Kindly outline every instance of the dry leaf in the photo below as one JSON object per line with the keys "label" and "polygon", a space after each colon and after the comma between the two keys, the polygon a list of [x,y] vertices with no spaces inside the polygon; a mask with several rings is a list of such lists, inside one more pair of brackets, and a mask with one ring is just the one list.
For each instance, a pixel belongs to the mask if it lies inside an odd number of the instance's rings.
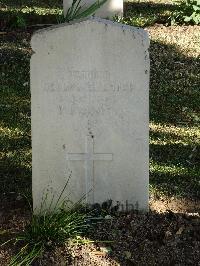
{"label": "dry leaf", "polygon": [[181,235],[184,229],[184,226],[180,227],[178,231],[177,230],[176,235]]}
{"label": "dry leaf", "polygon": [[89,253],[89,255],[94,256],[106,256],[106,253],[101,251],[93,251]]}
{"label": "dry leaf", "polygon": [[126,259],[130,259],[132,255],[130,251],[125,251],[124,254]]}

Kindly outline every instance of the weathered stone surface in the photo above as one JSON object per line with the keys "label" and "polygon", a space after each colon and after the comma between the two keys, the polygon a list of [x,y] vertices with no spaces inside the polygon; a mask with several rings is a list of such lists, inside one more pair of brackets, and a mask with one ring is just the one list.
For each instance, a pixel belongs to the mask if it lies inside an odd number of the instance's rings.
{"label": "weathered stone surface", "polygon": [[32,48],[34,53],[31,59],[32,128],[33,174],[33,198],[34,208],[39,208],[45,190],[49,187],[56,198],[62,190],[71,171],[73,175],[67,188],[69,199],[74,202],[78,200],[85,194],[87,203],[100,203],[112,198],[114,205],[119,200],[121,209],[137,207],[142,210],[148,210],[148,175],[149,171],[148,164],[148,120],[149,106],[148,101],[149,79],[149,57],[148,53],[149,41],[147,33],[142,29],[115,23],[101,19],[92,18],[82,21],[78,21],[72,24],[64,24],[39,31],[32,36]]}
{"label": "weathered stone surface", "polygon": [[[109,0],[95,12],[95,16],[97,16],[103,18],[108,18],[112,19],[115,15],[118,15],[122,16],[123,14],[123,0]],[[73,0],[63,0],[63,4],[64,14],[66,15],[67,10],[71,7]],[[81,4],[83,8],[83,9],[89,6],[95,2],[97,0],[82,0]]]}

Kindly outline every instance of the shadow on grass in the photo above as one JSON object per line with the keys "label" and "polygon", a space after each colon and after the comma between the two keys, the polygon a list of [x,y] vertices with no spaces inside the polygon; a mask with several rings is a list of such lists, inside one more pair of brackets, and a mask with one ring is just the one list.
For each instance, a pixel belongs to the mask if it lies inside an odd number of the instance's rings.
{"label": "shadow on grass", "polygon": [[26,32],[12,32],[1,36],[0,42],[1,54],[1,68],[2,70],[0,74],[1,87],[0,98],[0,111],[1,115],[0,134],[1,158],[1,163],[2,165],[0,179],[0,200],[6,199],[12,200],[16,199],[18,193],[31,187],[31,152],[30,113],[30,94],[29,81],[30,47],[29,48],[30,33]]}
{"label": "shadow on grass", "polygon": [[165,24],[169,24],[170,22],[169,17],[176,8],[176,5],[148,2],[126,2],[128,3],[124,3],[124,22],[134,26],[143,26],[141,27],[152,25],[156,23]]}
{"label": "shadow on grass", "polygon": [[198,129],[197,127],[193,128],[193,132],[190,134],[190,128],[187,128],[186,134],[182,136],[179,131],[181,129],[183,134],[186,128],[176,128],[178,132],[173,132],[173,126],[170,133],[170,126],[167,127],[168,131],[160,132],[158,130],[153,132],[150,129],[150,136],[151,140],[150,149],[150,181],[151,193],[157,196],[161,195],[174,196],[179,196],[190,199],[193,198],[200,199],[200,161],[199,157],[200,151],[200,140],[198,139],[198,135],[192,134]]}
{"label": "shadow on grass", "polygon": [[167,131],[165,127],[160,131],[150,131],[150,136],[152,143],[150,146],[150,157],[152,160],[152,167],[150,183],[152,187],[165,194],[169,195],[199,198],[200,182],[200,163],[199,159],[200,149],[200,141],[198,133],[197,134],[200,118],[199,100],[200,96],[200,78],[199,76],[200,62],[199,58],[187,57],[178,50],[175,46],[166,44],[159,42],[152,41],[150,48],[151,67],[150,90],[150,119],[156,124],[167,125]]}
{"label": "shadow on grass", "polygon": [[151,67],[150,88],[150,118],[153,122],[160,123],[164,123],[178,125],[186,125],[190,126],[197,125],[200,120],[199,114],[200,108],[199,102],[200,92],[199,90],[200,86],[200,78],[199,76],[200,62],[199,58],[187,57],[184,55],[174,46],[152,41],[150,48]]}
{"label": "shadow on grass", "polygon": [[200,150],[199,149],[200,147],[197,143],[195,147],[196,147],[195,152],[193,152],[194,147],[190,144],[186,145],[178,144],[169,144],[159,145],[151,144],[150,147],[150,156],[158,163],[167,163],[172,164],[183,167],[198,167],[200,162],[199,154]]}
{"label": "shadow on grass", "polygon": [[[200,199],[200,189],[199,180],[200,182],[199,176],[196,176],[197,172],[196,173],[195,169],[191,169],[192,171],[185,174],[175,173],[177,174],[168,173],[167,169],[163,172],[159,172],[155,170],[155,172],[150,172],[150,180],[151,190],[150,188],[151,193],[155,198],[159,198],[162,196],[173,197],[171,196],[179,197],[187,199]],[[192,176],[192,172],[194,172],[195,170],[195,174],[196,175]],[[190,171],[189,167],[187,170],[189,170]],[[200,170],[199,173],[200,175]]]}
{"label": "shadow on grass", "polygon": [[124,3],[124,11],[126,16],[129,12],[135,12],[146,15],[152,13],[158,13],[161,11],[172,11],[176,9],[176,5],[175,4],[163,3],[156,3],[152,1],[153,2],[145,2],[139,1],[141,2],[128,2]]}
{"label": "shadow on grass", "polygon": [[62,1],[58,0],[16,0],[18,1],[10,0],[2,0],[1,2],[1,6],[5,8],[5,7],[9,8],[10,7],[20,7],[24,6],[31,7],[35,6],[36,7],[61,7],[62,5]]}
{"label": "shadow on grass", "polygon": [[0,13],[1,19],[0,26],[2,30],[11,30],[20,28],[22,29],[31,26],[41,24],[57,24],[58,22],[58,14],[48,14],[48,11],[44,11],[44,13],[42,14],[38,14],[33,10],[27,13],[25,13],[21,11],[16,11],[12,10],[2,11],[0,9]]}
{"label": "shadow on grass", "polygon": [[41,24],[58,23],[58,16],[59,12],[62,8],[62,1],[56,0],[45,0],[41,1],[35,0],[24,0],[18,1],[4,0],[0,6],[0,18],[1,16],[0,28],[3,30],[11,30],[19,28],[24,28],[36,24]]}
{"label": "shadow on grass", "polygon": [[[58,14],[58,10],[62,10],[62,1],[55,1],[51,0],[47,1],[20,1],[17,3],[12,3],[16,1],[7,1],[9,0],[3,2],[2,9],[0,9],[1,23],[0,25],[2,29],[10,29],[40,24],[58,23],[59,18]],[[124,3],[124,17],[122,20],[124,23],[135,26],[145,26],[152,25],[155,23],[161,23],[165,24],[170,22],[168,19],[172,11],[176,10],[176,5],[164,4],[160,4],[151,2],[149,3],[142,2],[138,3]],[[55,13],[52,14],[53,8]],[[24,8],[23,13],[22,8]],[[57,9],[57,11],[54,10]]]}
{"label": "shadow on grass", "polygon": [[7,34],[3,36],[0,43],[1,47],[1,66],[2,71],[0,75],[1,79],[1,102],[0,106],[1,116],[1,122],[3,122],[3,126],[15,129],[16,128],[26,132],[30,131],[30,91],[29,84],[30,58],[31,52],[28,41],[29,43],[30,33],[26,34],[22,32],[17,33],[13,32],[14,33]]}

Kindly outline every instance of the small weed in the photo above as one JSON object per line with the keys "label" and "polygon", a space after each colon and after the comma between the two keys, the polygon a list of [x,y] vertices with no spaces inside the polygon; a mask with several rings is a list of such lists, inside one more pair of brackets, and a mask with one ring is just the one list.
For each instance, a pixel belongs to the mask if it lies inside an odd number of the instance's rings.
{"label": "small weed", "polygon": [[10,266],[17,266],[21,265],[26,266],[30,265],[34,261],[43,254],[45,250],[52,249],[56,245],[63,244],[70,239],[81,235],[85,231],[87,230],[89,226],[86,222],[86,214],[82,213],[76,208],[76,204],[71,208],[67,208],[66,202],[61,199],[66,188],[69,180],[69,178],[57,201],[53,208],[54,196],[51,200],[48,208],[46,210],[46,202],[48,195],[46,195],[44,200],[42,203],[38,214],[34,214],[33,212],[31,220],[28,226],[27,226],[22,234],[15,238],[15,244],[18,244],[22,246],[19,252],[11,259]]}
{"label": "small weed", "polygon": [[25,19],[22,14],[18,13],[17,12],[16,17],[15,23],[12,23],[14,24],[10,27],[14,27],[15,29],[15,27],[20,28],[26,28],[27,24]]}

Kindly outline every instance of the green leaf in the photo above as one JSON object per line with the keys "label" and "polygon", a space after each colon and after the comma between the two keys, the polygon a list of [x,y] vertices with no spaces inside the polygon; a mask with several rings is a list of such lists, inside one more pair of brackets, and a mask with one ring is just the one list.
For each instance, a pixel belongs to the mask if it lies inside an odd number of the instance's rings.
{"label": "green leaf", "polygon": [[103,4],[107,2],[107,0],[98,0],[96,1],[87,8],[85,10],[81,5],[81,1],[83,0],[73,0],[72,6],[67,10],[67,15],[66,13],[65,20],[68,22],[77,19],[79,19],[93,15]]}
{"label": "green leaf", "polygon": [[187,22],[191,21],[192,20],[191,16],[186,16],[185,18],[184,16],[184,21]]}
{"label": "green leaf", "polygon": [[200,14],[199,16],[195,16],[193,19],[196,25],[200,24]]}
{"label": "green leaf", "polygon": [[193,5],[193,8],[195,11],[200,10],[200,7],[196,5]]}

